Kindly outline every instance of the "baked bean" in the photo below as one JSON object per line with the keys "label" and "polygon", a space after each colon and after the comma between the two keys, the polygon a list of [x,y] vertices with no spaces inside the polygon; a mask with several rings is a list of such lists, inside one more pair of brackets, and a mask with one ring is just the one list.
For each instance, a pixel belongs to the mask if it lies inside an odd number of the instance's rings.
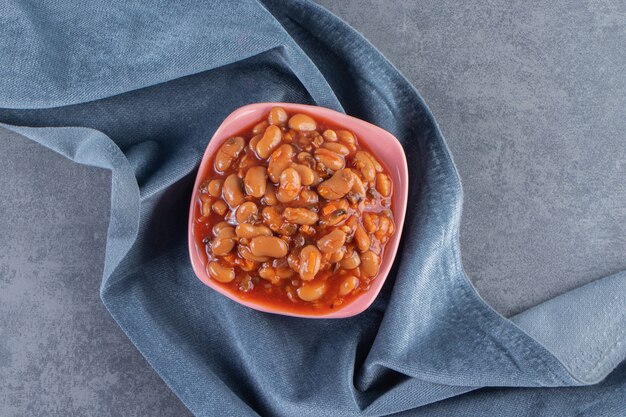
{"label": "baked bean", "polygon": [[288,253],[288,245],[280,238],[272,236],[258,236],[253,238],[250,243],[250,249],[253,255],[258,256],[266,256],[276,258],[286,257]]}
{"label": "baked bean", "polygon": [[375,180],[376,170],[371,160],[365,151],[359,151],[355,153],[354,159],[356,164],[356,168],[362,173],[363,179],[367,182],[371,182]]}
{"label": "baked bean", "polygon": [[314,157],[317,162],[324,165],[325,167],[334,171],[340,170],[345,167],[345,162],[344,158],[340,155],[330,150],[323,148],[315,150],[315,155]]}
{"label": "baked bean", "polygon": [[354,135],[351,132],[343,130],[338,130],[337,132],[338,140],[342,143],[349,149],[351,153],[355,152],[357,150],[356,139]]}
{"label": "baked bean", "polygon": [[238,254],[243,258],[250,261],[255,262],[265,262],[269,261],[270,258],[266,256],[257,256],[253,254],[248,246],[245,246],[240,244],[239,246],[238,244]]}
{"label": "baked bean", "polygon": [[255,135],[262,135],[265,131],[269,125],[270,124],[266,121],[262,121],[254,126],[252,129],[252,134]]}
{"label": "baked bean", "polygon": [[284,108],[280,107],[273,107],[270,111],[268,118],[269,124],[274,125],[282,126],[287,122],[288,118],[287,113]]}
{"label": "baked bean", "polygon": [[294,274],[293,270],[289,268],[274,267],[268,263],[264,263],[261,267],[258,272],[260,277],[270,281],[274,284],[277,284],[283,279],[291,278]]}
{"label": "baked bean", "polygon": [[366,276],[371,278],[377,274],[380,262],[380,257],[372,251],[368,251],[360,255],[361,261],[360,269],[362,274]]}
{"label": "baked bean", "polygon": [[321,252],[326,253],[330,253],[334,252],[338,250],[344,245],[346,238],[346,233],[339,229],[334,229],[333,231],[323,236],[317,240],[317,246]]}
{"label": "baked bean", "polygon": [[222,266],[219,262],[210,262],[207,268],[209,275],[214,279],[220,282],[225,283],[232,282],[235,278],[235,272],[234,268]]}
{"label": "baked bean", "polygon": [[284,170],[292,165],[293,163],[294,150],[292,146],[288,144],[284,144],[280,146],[272,153],[268,163],[268,167],[267,172],[269,177],[274,183],[278,183],[280,180],[280,176]]}
{"label": "baked bean", "polygon": [[299,258],[297,263],[299,274],[302,280],[308,281],[312,280],[319,271],[321,267],[322,255],[315,245],[306,245],[300,252]]}
{"label": "baked bean", "polygon": [[356,143],[356,139],[353,133],[349,131],[345,130],[337,130],[336,133],[339,140],[346,143],[354,144]]}
{"label": "baked bean", "polygon": [[257,220],[258,216],[258,209],[257,205],[253,202],[247,201],[249,202],[245,202],[238,207],[236,211],[236,219],[238,223],[253,223]]}
{"label": "baked bean", "polygon": [[232,227],[230,224],[225,221],[221,221],[213,226],[212,231],[213,235],[216,236],[218,235],[223,228]]}
{"label": "baked bean", "polygon": [[352,270],[360,266],[361,260],[357,251],[351,248],[344,256],[340,263],[341,268],[348,270]]}
{"label": "baked bean", "polygon": [[283,216],[288,222],[303,225],[311,225],[315,224],[318,220],[318,214],[310,210],[303,208],[286,208],[283,213]]}
{"label": "baked bean", "polygon": [[368,233],[374,233],[378,227],[378,216],[372,213],[364,213],[363,216],[363,225]]}
{"label": "baked bean", "polygon": [[350,151],[345,145],[339,143],[333,142],[327,142],[322,145],[323,147],[324,148],[329,150],[335,153],[345,157],[345,156],[349,155]]}
{"label": "baked bean", "polygon": [[[256,152],[256,147],[258,143],[262,137],[262,131],[261,133],[256,135],[251,138],[248,145],[250,149],[254,152]],[[265,128],[263,131],[264,132]]]}
{"label": "baked bean", "polygon": [[221,228],[215,239],[212,241],[211,248],[212,252],[218,256],[222,256],[227,254],[234,248],[235,242],[233,238],[235,237],[234,230],[232,226]]}
{"label": "baked bean", "polygon": [[370,238],[362,225],[358,224],[355,231],[354,239],[360,251],[363,252],[367,251],[369,249],[371,242]]}
{"label": "baked bean", "polygon": [[245,145],[245,140],[241,137],[232,137],[227,140],[222,144],[217,153],[215,158],[214,165],[215,170],[219,172],[224,172],[230,167],[232,162],[237,158],[243,149]]}
{"label": "baked bean", "polygon": [[276,194],[278,201],[284,203],[292,201],[296,199],[301,190],[301,181],[300,176],[296,170],[292,168],[287,168],[281,173],[280,178],[280,184]]}
{"label": "baked bean", "polygon": [[374,167],[374,168],[377,173],[383,171],[382,165],[377,161],[377,159],[372,156],[369,152],[365,151],[361,151],[370,161]]}
{"label": "baked bean", "polygon": [[228,238],[221,239],[217,238],[212,241],[211,248],[212,252],[217,256],[222,256],[226,255],[231,252],[235,245],[235,240]]}
{"label": "baked bean", "polygon": [[298,164],[294,164],[292,167],[297,171],[300,176],[302,185],[308,186],[314,183],[316,178],[316,174],[312,169],[305,165]]}
{"label": "baked bean", "polygon": [[228,238],[235,238],[236,234],[235,235],[235,229],[232,225],[228,225],[228,226],[220,228],[220,229],[215,237],[219,239]]}
{"label": "baked bean", "polygon": [[235,174],[231,174],[225,179],[223,187],[223,195],[224,199],[229,205],[232,208],[236,207],[244,202],[244,195],[242,187],[242,182],[240,178]]}
{"label": "baked bean", "polygon": [[366,195],[366,188],[361,179],[359,175],[353,170],[351,170],[353,177],[354,183],[352,188],[351,191],[358,195],[360,200],[361,200],[365,199]]}
{"label": "baked bean", "polygon": [[332,253],[329,258],[329,262],[332,263],[336,263],[342,260],[345,255],[346,251],[344,247],[343,247],[338,250]]}
{"label": "baked bean", "polygon": [[354,183],[353,175],[349,169],[343,169],[338,171],[329,179],[321,183],[318,187],[318,194],[328,200],[334,200],[342,198],[350,191]]}
{"label": "baked bean", "polygon": [[314,119],[307,115],[303,114],[294,114],[289,120],[289,128],[300,131],[313,131],[317,129],[317,124]]}
{"label": "baked bean", "polygon": [[319,299],[325,294],[326,290],[326,282],[311,282],[302,285],[301,287],[296,290],[299,298],[305,301],[314,301]]}
{"label": "baked bean", "polygon": [[339,288],[339,294],[343,296],[344,296],[350,293],[357,287],[359,283],[359,279],[356,277],[352,275],[347,275],[342,281]]}
{"label": "baked bean", "polygon": [[335,131],[330,129],[328,129],[324,131],[322,135],[325,140],[329,142],[335,142],[338,140],[337,135]]}
{"label": "baked bean", "polygon": [[258,156],[262,159],[268,158],[272,152],[280,143],[282,139],[282,132],[279,127],[274,125],[270,125],[265,131],[262,137],[258,142],[256,146],[256,152]]}
{"label": "baked bean", "polygon": [[263,196],[265,192],[267,183],[266,176],[266,168],[261,166],[253,166],[247,170],[244,179],[244,184],[246,193],[251,196],[259,198]]}
{"label": "baked bean", "polygon": [[221,199],[214,202],[212,208],[214,212],[223,217],[228,210],[228,205]]}
{"label": "baked bean", "polygon": [[219,179],[214,179],[209,182],[208,187],[208,193],[213,197],[221,197],[223,180]]}
{"label": "baked bean", "polygon": [[379,193],[385,197],[388,197],[391,193],[391,182],[389,178],[386,174],[382,173],[377,173],[376,176],[376,189]]}
{"label": "baked bean", "polygon": [[267,226],[263,225],[255,225],[247,223],[243,223],[236,226],[235,231],[237,237],[242,238],[250,239],[259,236],[271,236],[272,232]]}

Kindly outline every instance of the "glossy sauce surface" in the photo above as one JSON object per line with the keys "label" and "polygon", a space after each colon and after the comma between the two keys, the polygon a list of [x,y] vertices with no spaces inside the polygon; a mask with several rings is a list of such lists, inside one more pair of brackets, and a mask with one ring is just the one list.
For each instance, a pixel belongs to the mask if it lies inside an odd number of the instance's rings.
{"label": "glossy sauce surface", "polygon": [[321,314],[344,307],[369,288],[378,271],[385,245],[395,231],[392,213],[393,185],[387,170],[352,133],[334,124],[332,120],[320,120],[306,114],[288,114],[283,108],[273,108],[266,118],[225,141],[201,174],[203,181],[197,193],[193,231],[197,250],[211,278],[239,298],[289,311]]}

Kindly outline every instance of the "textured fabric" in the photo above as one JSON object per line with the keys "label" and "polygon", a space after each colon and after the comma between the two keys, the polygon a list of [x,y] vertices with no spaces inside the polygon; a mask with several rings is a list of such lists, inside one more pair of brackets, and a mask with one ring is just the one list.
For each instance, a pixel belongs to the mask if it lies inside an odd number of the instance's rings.
{"label": "textured fabric", "polygon": [[[508,321],[482,301],[461,268],[458,240],[463,191],[445,142],[428,109],[412,86],[365,40],[328,12],[308,2],[265,1],[153,3],[108,2],[106,10],[64,0],[44,4],[5,1],[0,19],[0,120],[4,127],[47,146],[77,162],[112,169],[112,201],[101,296],[108,310],[140,351],[194,414],[201,416],[250,414],[315,416],[384,415],[401,412],[411,415],[477,415],[623,415],[626,383],[623,361],[626,355],[626,274],[622,273],[588,285],[529,310]],[[399,252],[390,277],[372,307],[356,317],[342,320],[306,320],[270,315],[245,308],[212,291],[195,278],[187,256],[186,227],[190,194],[198,163],[209,138],[225,116],[240,105],[264,101],[287,101],[317,104],[346,112],[387,129],[402,141],[410,169],[409,211]]]}

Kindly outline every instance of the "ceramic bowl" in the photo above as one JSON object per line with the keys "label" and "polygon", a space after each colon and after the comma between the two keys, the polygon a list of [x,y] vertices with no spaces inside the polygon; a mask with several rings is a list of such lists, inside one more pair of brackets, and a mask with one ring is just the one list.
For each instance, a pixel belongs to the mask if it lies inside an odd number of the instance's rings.
{"label": "ceramic bowl", "polygon": [[[241,304],[260,311],[297,317],[314,318],[345,318],[359,314],[371,305],[379,293],[389,273],[398,249],[406,212],[409,179],[406,157],[399,141],[390,133],[368,122],[322,107],[289,103],[257,103],[244,106],[231,113],[218,128],[210,141],[203,156],[193,190],[188,227],[189,252],[194,272],[201,281],[212,289]],[[323,314],[306,313],[287,311],[277,307],[239,298],[236,292],[222,286],[208,275],[201,253],[205,248],[197,248],[193,233],[193,223],[197,215],[196,197],[202,180],[201,175],[207,171],[207,166],[223,142],[228,138],[255,124],[267,115],[270,109],[276,106],[284,107],[288,113],[304,113],[318,119],[325,119],[354,133],[359,141],[365,144],[385,167],[390,175],[393,183],[393,214],[396,231],[385,247],[378,274],[372,280],[370,290],[361,294],[350,303],[337,310]]]}

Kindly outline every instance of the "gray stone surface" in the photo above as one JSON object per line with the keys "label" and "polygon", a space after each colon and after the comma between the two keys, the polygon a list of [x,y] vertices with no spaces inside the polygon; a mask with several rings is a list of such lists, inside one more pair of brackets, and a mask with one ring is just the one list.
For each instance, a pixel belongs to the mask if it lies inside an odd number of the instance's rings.
{"label": "gray stone surface", "polygon": [[[447,0],[430,1],[322,0],[323,4],[361,31],[417,86],[432,109],[450,145],[465,188],[465,205],[461,237],[465,267],[481,294],[502,313],[511,314],[587,282],[626,267],[626,105],[626,8],[622,2],[551,2],[540,7],[524,2],[485,2],[479,5]],[[46,149],[3,131],[0,135],[0,405],[0,416],[183,416],[189,414],[113,322],[98,298],[109,203],[109,172],[76,165]]]}

